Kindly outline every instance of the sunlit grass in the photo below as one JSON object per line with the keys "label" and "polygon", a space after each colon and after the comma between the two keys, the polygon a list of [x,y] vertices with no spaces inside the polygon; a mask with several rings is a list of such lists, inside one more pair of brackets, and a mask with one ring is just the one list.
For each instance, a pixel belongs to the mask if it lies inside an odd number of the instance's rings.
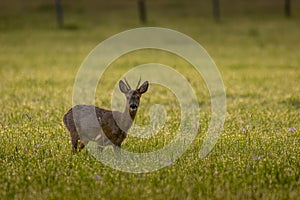
{"label": "sunlit grass", "polygon": [[[198,157],[202,142],[207,130],[210,118],[210,97],[205,84],[200,76],[196,75],[187,62],[168,53],[150,50],[131,53],[112,63],[99,83],[97,90],[96,105],[110,109],[112,90],[119,78],[129,69],[137,65],[149,62],[159,62],[172,67],[186,76],[196,92],[200,108],[199,130],[195,140],[182,157],[161,170],[144,174],[132,174],[113,170],[95,159],[85,150],[76,154],[72,154],[69,136],[62,124],[62,116],[72,105],[72,89],[78,68],[83,60],[98,43],[113,34],[140,25],[132,13],[124,20],[122,8],[118,15],[109,14],[106,20],[102,18],[98,21],[88,14],[85,7],[81,9],[75,6],[67,6],[66,23],[76,25],[77,29],[57,29],[54,22],[44,23],[43,19],[52,19],[51,11],[41,12],[49,7],[34,4],[31,17],[37,25],[31,29],[30,19],[24,19],[24,24],[7,13],[7,24],[0,25],[0,137],[0,199],[7,199],[168,199],[289,199],[297,199],[299,195],[300,179],[300,137],[299,133],[300,111],[300,39],[299,18],[285,19],[281,16],[265,17],[259,21],[257,17],[225,17],[219,25],[210,20],[204,20],[206,15],[181,13],[174,21],[160,14],[150,16],[150,25],[170,27],[189,35],[203,45],[219,67],[226,88],[227,100],[227,114],[223,132],[215,147],[209,156],[203,159]],[[129,135],[122,146],[127,150],[137,152],[147,152],[158,149],[171,141],[178,126],[180,108],[175,96],[167,89],[151,84],[149,91],[142,97],[139,111],[136,120],[136,124],[147,124],[149,120],[149,110],[154,103],[164,105],[169,120],[161,131],[152,138],[139,139]],[[34,18],[43,12],[41,20]],[[177,3],[171,5],[176,11]],[[147,75],[142,75],[143,80],[147,80]],[[177,17],[169,11],[172,18]]]}

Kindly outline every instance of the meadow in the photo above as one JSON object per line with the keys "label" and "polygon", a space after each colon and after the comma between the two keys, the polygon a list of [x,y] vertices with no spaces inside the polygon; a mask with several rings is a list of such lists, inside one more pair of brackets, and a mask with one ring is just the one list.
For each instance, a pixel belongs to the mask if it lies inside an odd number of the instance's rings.
{"label": "meadow", "polygon": [[[210,97],[203,79],[195,74],[191,66],[184,60],[166,52],[150,50],[139,51],[123,56],[109,66],[97,89],[96,105],[110,109],[112,88],[127,70],[139,64],[157,62],[173,67],[187,77],[196,92],[200,109],[199,130],[195,139],[189,148],[181,157],[162,169],[153,172],[136,174],[117,171],[103,164],[93,157],[86,149],[78,153],[72,153],[69,136],[62,123],[63,114],[72,106],[72,91],[77,72],[82,62],[93,48],[103,40],[122,31],[143,26],[138,20],[135,2],[115,1],[104,3],[104,1],[64,2],[64,28],[58,28],[55,19],[55,11],[52,3],[40,0],[23,2],[13,0],[8,3],[2,2],[0,16],[0,180],[0,199],[295,199],[299,198],[300,176],[300,14],[294,12],[291,18],[284,18],[280,2],[256,1],[251,3],[222,4],[221,21],[216,23],[211,16],[211,7],[208,2],[180,1],[172,1],[148,2],[148,26],[154,26],[170,28],[188,35],[201,44],[213,58],[221,74],[226,88],[227,114],[222,134],[212,152],[205,159],[200,159],[198,155],[206,133],[210,118]],[[159,149],[171,141],[178,126],[178,115],[180,108],[175,96],[166,89],[153,85],[146,94],[142,97],[136,123],[146,125],[149,121],[149,109],[152,104],[162,104],[165,108],[169,119],[164,127],[154,138],[140,139],[129,135],[121,148],[136,152],[147,152]],[[300,5],[295,2],[294,8],[299,10]]]}

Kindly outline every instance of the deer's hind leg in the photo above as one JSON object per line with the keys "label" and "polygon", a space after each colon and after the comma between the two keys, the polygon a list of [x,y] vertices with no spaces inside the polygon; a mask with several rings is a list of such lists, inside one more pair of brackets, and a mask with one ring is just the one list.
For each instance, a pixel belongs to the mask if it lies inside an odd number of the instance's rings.
{"label": "deer's hind leg", "polygon": [[85,146],[83,142],[81,140],[77,131],[76,130],[72,130],[74,131],[70,132],[71,139],[72,145],[72,150],[75,151],[83,149]]}

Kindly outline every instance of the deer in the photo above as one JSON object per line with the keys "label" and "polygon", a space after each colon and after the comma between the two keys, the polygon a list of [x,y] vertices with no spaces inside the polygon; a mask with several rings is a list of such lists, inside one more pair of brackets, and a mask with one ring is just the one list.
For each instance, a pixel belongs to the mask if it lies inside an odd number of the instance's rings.
{"label": "deer", "polygon": [[125,108],[123,112],[109,110],[91,105],[86,105],[82,104],[76,105],[67,111],[63,118],[63,122],[70,134],[72,146],[72,151],[79,151],[83,149],[87,144],[90,141],[96,142],[100,147],[104,147],[110,145],[121,148],[121,145],[127,136],[128,131],[132,125],[138,109],[140,103],[140,99],[142,95],[148,90],[149,82],[145,81],[140,87],[141,77],[139,80],[137,85],[135,89],[131,89],[131,87],[125,77],[123,82],[121,79],[119,82],[119,88],[121,92],[125,95],[126,99]]}

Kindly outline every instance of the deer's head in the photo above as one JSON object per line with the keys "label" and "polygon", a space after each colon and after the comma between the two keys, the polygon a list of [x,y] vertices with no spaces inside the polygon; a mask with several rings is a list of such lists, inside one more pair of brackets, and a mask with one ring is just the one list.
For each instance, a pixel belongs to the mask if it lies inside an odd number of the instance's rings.
{"label": "deer's head", "polygon": [[146,81],[140,86],[141,78],[138,82],[136,89],[132,89],[126,79],[123,80],[125,80],[125,84],[121,79],[119,82],[119,87],[121,92],[125,94],[126,98],[126,110],[128,110],[131,116],[132,117],[134,118],[140,102],[140,98],[144,92],[145,93],[147,90],[150,82]]}

